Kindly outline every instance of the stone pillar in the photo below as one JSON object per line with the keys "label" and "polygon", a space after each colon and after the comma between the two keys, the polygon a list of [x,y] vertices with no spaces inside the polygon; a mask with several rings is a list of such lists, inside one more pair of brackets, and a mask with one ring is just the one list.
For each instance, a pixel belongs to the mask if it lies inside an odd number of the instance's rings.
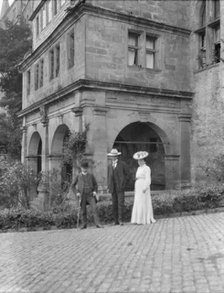
{"label": "stone pillar", "polygon": [[104,192],[106,188],[107,184],[107,143],[106,120],[106,116],[107,110],[105,107],[101,106],[95,106],[94,110],[93,111],[93,116],[94,114],[92,125],[91,123],[91,128],[94,133],[92,133],[92,142],[90,141],[91,145],[92,143],[93,153],[94,171],[99,187],[99,192]]}
{"label": "stone pillar", "polygon": [[189,186],[191,182],[190,161],[190,142],[191,136],[190,138],[191,126],[191,115],[187,114],[182,114],[177,118],[179,118],[180,126],[180,177],[181,185],[182,187]]}
{"label": "stone pillar", "polygon": [[166,189],[176,189],[179,187],[180,183],[180,173],[179,162],[180,156],[178,155],[166,155],[165,158],[165,175],[166,185]]}
{"label": "stone pillar", "polygon": [[22,131],[22,145],[21,160],[22,163],[27,165],[27,162],[25,161],[27,154],[27,127],[25,125],[25,116],[23,119],[23,125],[21,129]]}
{"label": "stone pillar", "polygon": [[[48,120],[46,106],[45,107],[44,105],[40,107],[40,122],[42,123],[44,130],[44,132],[42,144],[42,173],[46,175],[49,170],[48,157],[49,152],[48,145],[49,136],[48,138]],[[39,205],[41,210],[45,210],[49,208],[49,182],[47,182],[47,178],[43,175],[39,185],[38,188],[38,195]]]}
{"label": "stone pillar", "polygon": [[[81,132],[85,130],[85,123],[83,115],[83,108],[79,106],[80,107],[76,107],[72,108],[72,112],[74,113],[76,118],[77,118],[78,122],[78,131]],[[78,163],[78,159],[73,159],[73,171],[72,169],[73,179],[78,173],[78,165],[77,167]]]}

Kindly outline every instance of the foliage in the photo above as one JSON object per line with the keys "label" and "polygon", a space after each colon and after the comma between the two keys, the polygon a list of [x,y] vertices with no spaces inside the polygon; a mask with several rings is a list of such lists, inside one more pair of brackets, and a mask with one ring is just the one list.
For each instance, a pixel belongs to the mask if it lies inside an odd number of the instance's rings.
{"label": "foliage", "polygon": [[218,182],[224,182],[224,154],[220,154],[215,157],[211,159],[208,159],[205,165],[202,165],[200,166],[208,178],[214,180]]}
{"label": "foliage", "polygon": [[0,70],[1,76],[0,81],[0,85],[2,89],[5,93],[16,93],[21,95],[22,91],[22,76],[20,72],[18,67],[19,63],[23,60],[24,56],[31,48],[31,32],[29,27],[26,22],[22,20],[18,23],[14,24],[11,22],[6,22],[6,28],[0,28],[0,41],[1,45],[0,50]]}
{"label": "foliage", "polygon": [[[220,207],[224,205],[224,184],[219,185],[199,186],[189,189],[190,190],[167,192],[165,190],[163,194],[157,194],[152,196],[153,208],[155,216],[168,216],[176,213],[180,214],[188,211],[203,210]],[[30,230],[34,230],[40,226],[44,229],[48,229],[52,226],[59,228],[75,228],[77,224],[77,214],[79,209],[77,204],[70,207],[70,209],[64,210],[56,210],[54,209],[48,212],[41,212],[22,208],[12,209],[7,209],[0,211],[0,229],[4,230],[11,229],[17,230],[24,227]],[[101,223],[113,223],[112,206],[111,200],[99,201],[97,207],[99,216]],[[133,198],[130,200],[126,200],[124,210],[124,220],[130,222],[133,203]],[[93,213],[89,205],[87,209],[88,223],[93,224]]]}
{"label": "foliage", "polygon": [[30,200],[29,193],[30,188],[37,185],[38,179],[32,169],[25,167],[22,163],[18,162],[12,162],[4,160],[1,160],[0,165],[0,189],[1,193],[5,195],[7,200],[7,205],[11,207],[16,207],[20,205],[26,208],[29,208],[29,204]]}
{"label": "foliage", "polygon": [[49,193],[50,197],[50,206],[54,209],[59,211],[63,211],[66,209],[67,201],[67,196],[70,185],[70,181],[61,181],[61,172],[56,169],[51,170],[53,171],[42,172],[41,175],[41,179],[39,183],[40,184],[42,183],[40,182],[48,183],[45,185],[47,188],[47,192]]}
{"label": "foliage", "polygon": [[22,74],[19,70],[18,64],[23,60],[24,56],[31,48],[31,32],[29,26],[21,19],[21,23],[14,24],[10,22],[6,22],[6,28],[0,28],[0,87],[3,94],[0,101],[0,107],[3,107],[7,112],[0,115],[0,127],[1,131],[0,142],[0,146],[13,158],[19,159],[21,150],[21,121],[18,119],[17,114],[22,108]]}
{"label": "foliage", "polygon": [[87,133],[89,129],[89,125],[85,125],[85,130],[80,132],[70,132],[67,139],[64,144],[63,155],[64,155],[63,162],[64,163],[70,164],[72,165],[76,160],[80,160],[82,159],[86,149],[87,141]]}

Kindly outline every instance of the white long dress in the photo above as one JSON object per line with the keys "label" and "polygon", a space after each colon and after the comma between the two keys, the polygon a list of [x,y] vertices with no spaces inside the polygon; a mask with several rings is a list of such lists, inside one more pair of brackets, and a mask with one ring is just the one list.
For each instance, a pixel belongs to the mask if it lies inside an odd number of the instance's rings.
{"label": "white long dress", "polygon": [[[153,214],[152,204],[151,197],[150,189],[151,179],[151,169],[145,164],[142,166],[138,167],[136,174],[135,189],[134,203],[132,213],[131,219],[131,223],[136,224],[147,224],[154,223],[155,221]],[[146,189],[145,193],[143,190]]]}

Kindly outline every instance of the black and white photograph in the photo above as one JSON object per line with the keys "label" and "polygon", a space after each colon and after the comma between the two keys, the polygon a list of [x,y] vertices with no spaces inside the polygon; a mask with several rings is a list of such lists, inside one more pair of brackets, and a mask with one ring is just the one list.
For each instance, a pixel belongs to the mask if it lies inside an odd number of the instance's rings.
{"label": "black and white photograph", "polygon": [[0,0],[0,251],[0,293],[224,293],[224,0]]}

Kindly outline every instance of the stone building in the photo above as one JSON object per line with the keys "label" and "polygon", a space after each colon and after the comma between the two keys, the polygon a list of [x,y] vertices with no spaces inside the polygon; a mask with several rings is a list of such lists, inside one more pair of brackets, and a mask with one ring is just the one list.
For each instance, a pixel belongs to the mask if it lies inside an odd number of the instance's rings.
{"label": "stone building", "polygon": [[[36,2],[31,18],[33,34],[33,51],[24,61],[22,66],[23,76],[23,109],[20,114],[23,120],[22,160],[38,172],[56,169],[62,170],[63,143],[69,131],[73,132],[82,131],[88,124],[86,156],[93,161],[93,170],[102,189],[106,189],[107,179],[107,154],[113,146],[121,150],[123,158],[128,164],[133,175],[137,166],[132,159],[133,153],[138,150],[147,150],[150,154],[148,160],[152,170],[152,189],[171,189],[188,184],[200,177],[199,165],[216,144],[222,146],[222,113],[219,103],[223,103],[220,97],[222,68],[220,42],[220,2],[212,0],[206,1],[169,1],[129,0],[124,1],[100,0],[49,0]],[[209,128],[220,134],[220,141],[214,141],[215,132],[208,135],[205,125],[209,119],[215,124],[220,117],[219,127],[215,128],[214,124]],[[210,99],[215,104],[210,107]],[[129,190],[133,187],[130,181]]]}

